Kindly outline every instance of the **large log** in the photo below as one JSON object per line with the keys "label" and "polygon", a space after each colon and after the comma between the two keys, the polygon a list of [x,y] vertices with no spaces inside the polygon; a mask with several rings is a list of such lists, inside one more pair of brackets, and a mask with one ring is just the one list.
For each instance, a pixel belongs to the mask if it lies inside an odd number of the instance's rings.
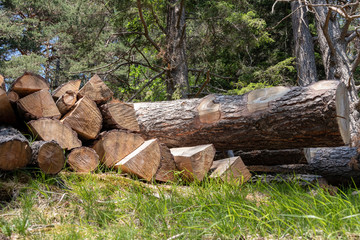
{"label": "large log", "polygon": [[70,166],[70,167],[73,171],[86,173],[94,171],[98,166],[99,164],[99,157],[95,150],[91,148],[85,147],[81,147],[73,149],[69,154],[67,163],[68,162]]}
{"label": "large log", "polygon": [[241,158],[242,157],[236,156],[238,157],[234,157],[220,160],[214,161],[210,169],[211,174],[209,178],[219,178],[224,181],[229,182],[236,182],[240,184],[242,184],[246,182],[251,179],[251,174],[245,165]]}
{"label": "large log", "polygon": [[63,150],[59,144],[55,141],[37,141],[31,144],[32,152],[32,156],[31,163],[35,165],[41,169],[43,173],[50,174],[56,174],[60,172],[63,168],[65,163],[65,158]]}
{"label": "large log", "polygon": [[16,125],[17,121],[17,119],[10,102],[6,93],[5,90],[4,90],[0,88],[0,124]]}
{"label": "large log", "polygon": [[52,96],[54,99],[56,101],[69,90],[75,92],[76,94],[79,90],[81,82],[81,80],[72,80],[74,81],[69,81],[65,83],[58,87],[53,91]]}
{"label": "large log", "polygon": [[0,126],[0,169],[5,170],[12,170],[26,166],[30,163],[32,151],[28,141],[19,131],[13,128],[9,127]]}
{"label": "large log", "polygon": [[189,146],[200,144],[213,143],[217,150],[240,149],[246,151],[264,149],[284,149],[323,146],[340,146],[349,144],[350,140],[349,127],[349,106],[347,98],[347,90],[344,84],[337,81],[321,81],[306,87],[278,87],[256,90],[241,96],[227,96],[211,95],[201,99],[193,99],[163,102],[145,103],[135,103],[134,106],[141,131],[145,138],[157,138],[170,147]]}
{"label": "large log", "polygon": [[158,169],[154,177],[156,179],[155,180],[164,182],[173,181],[175,180],[175,171],[177,171],[177,170],[173,155],[171,153],[170,149],[164,144],[160,144],[160,156],[161,154],[160,163]]}
{"label": "large log", "polygon": [[106,85],[96,73],[79,91],[78,94],[79,98],[86,96],[98,104],[101,104],[107,102],[113,95],[113,93]]}
{"label": "large log", "polygon": [[31,130],[33,135],[39,140],[49,141],[53,140],[59,143],[60,146],[65,149],[70,150],[74,148],[82,146],[82,144],[78,137],[77,133],[68,126],[63,124],[58,120],[49,119],[45,118],[40,118],[42,119],[35,120],[28,122],[28,124]]}
{"label": "large log", "polygon": [[35,92],[39,91],[43,89],[49,90],[49,85],[44,78],[39,75],[28,72],[25,72],[22,76],[15,80],[10,87],[9,91],[13,91],[17,93],[20,97],[24,97]]}

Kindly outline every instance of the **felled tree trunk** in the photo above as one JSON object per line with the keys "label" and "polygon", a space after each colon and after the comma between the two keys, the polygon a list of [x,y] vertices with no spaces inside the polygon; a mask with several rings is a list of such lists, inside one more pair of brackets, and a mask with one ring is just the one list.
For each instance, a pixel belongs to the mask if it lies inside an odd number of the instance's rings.
{"label": "felled tree trunk", "polygon": [[142,134],[147,138],[157,138],[170,147],[191,146],[201,144],[214,143],[216,150],[239,149],[246,151],[262,149],[282,149],[329,146],[340,146],[349,144],[350,140],[349,127],[349,109],[346,86],[338,81],[321,81],[306,87],[278,87],[256,90],[241,96],[220,96],[210,95],[205,98],[151,103],[135,103],[134,106]]}
{"label": "felled tree trunk", "polygon": [[32,150],[32,158],[31,162],[40,168],[44,173],[49,174],[56,174],[60,172],[63,168],[65,163],[65,158],[62,147],[56,142],[54,141],[36,141],[38,142],[34,142],[31,146]]}
{"label": "felled tree trunk", "polygon": [[98,166],[99,164],[99,157],[95,150],[91,148],[85,147],[74,148],[69,154],[67,163],[68,162],[72,170],[78,172],[82,172],[86,173],[94,171]]}

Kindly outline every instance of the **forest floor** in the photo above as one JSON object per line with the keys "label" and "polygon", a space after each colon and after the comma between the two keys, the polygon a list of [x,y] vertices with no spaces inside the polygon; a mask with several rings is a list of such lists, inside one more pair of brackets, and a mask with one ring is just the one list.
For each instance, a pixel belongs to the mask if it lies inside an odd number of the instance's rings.
{"label": "forest floor", "polygon": [[268,184],[258,181],[240,186],[234,184],[222,183],[209,179],[199,183],[185,184],[181,181],[171,184],[150,184],[128,178],[115,172],[92,174],[79,174],[64,172],[55,177],[46,176],[40,173],[31,173],[26,170],[9,173],[0,173],[0,239],[170,239],[199,239],[203,240],[218,239],[360,239],[360,192],[355,187],[349,187],[332,194],[316,185],[303,185],[296,181],[285,183]]}

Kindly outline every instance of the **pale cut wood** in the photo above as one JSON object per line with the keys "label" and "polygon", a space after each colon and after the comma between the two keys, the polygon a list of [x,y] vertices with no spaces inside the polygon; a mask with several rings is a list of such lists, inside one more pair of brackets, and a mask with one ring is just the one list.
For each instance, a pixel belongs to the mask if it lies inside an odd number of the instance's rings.
{"label": "pale cut wood", "polygon": [[174,157],[174,160],[176,164],[177,169],[183,172],[184,177],[191,181],[196,179],[200,181],[205,177],[209,170],[212,165],[216,150],[212,144],[206,144],[208,145],[203,145],[191,147],[174,148],[170,149],[171,152]]}
{"label": "pale cut wood", "polygon": [[95,150],[91,148],[87,147],[81,147],[73,149],[69,154],[67,163],[68,162],[70,166],[73,171],[86,173],[94,171],[98,166],[99,164],[99,157]]}
{"label": "pale cut wood", "polygon": [[134,103],[134,107],[141,132],[146,139],[157,138],[169,147],[193,146],[199,144],[213,144],[217,150],[240,149],[244,151],[267,149],[284,149],[329,146],[329,147],[346,145],[350,143],[349,121],[349,106],[346,86],[338,81],[321,81],[306,87],[279,87],[256,90],[240,96],[231,96],[211,95],[201,99],[189,99],[159,102]]}
{"label": "pale cut wood", "polygon": [[175,171],[177,170],[173,155],[171,154],[170,150],[166,145],[161,143],[160,146],[160,156],[161,154],[160,163],[158,169],[154,177],[156,179],[155,180],[164,182],[173,181],[175,180]]}
{"label": "pale cut wood", "polygon": [[78,101],[75,105],[73,109],[64,116],[61,120],[61,122],[71,127],[75,131],[77,132],[80,137],[86,140],[95,139],[98,135],[102,127],[102,117],[100,111],[97,107],[94,101],[93,101],[87,97],[84,97]]}
{"label": "pale cut wood", "polygon": [[28,141],[19,131],[13,128],[9,127],[0,126],[0,170],[14,170],[19,168],[24,167],[30,163],[32,151]]}
{"label": "pale cut wood", "polygon": [[24,97],[35,92],[39,91],[44,89],[49,90],[49,85],[44,78],[39,75],[33,73],[27,72],[25,72],[22,76],[15,80],[10,87],[9,91],[13,91],[17,93],[20,97]]}
{"label": "pale cut wood", "polygon": [[78,92],[81,84],[81,80],[72,80],[74,81],[69,81],[63,84],[58,87],[53,91],[52,96],[53,97],[55,101],[59,98],[67,92],[65,91],[72,91],[76,93]]}
{"label": "pale cut wood", "polygon": [[214,161],[210,170],[212,172],[210,176],[210,178],[219,178],[223,180],[223,181],[232,182],[236,182],[242,184],[246,182],[250,179],[251,179],[251,174],[243,162],[241,158],[242,157],[236,156],[238,157],[234,157],[216,161]]}
{"label": "pale cut wood", "polygon": [[131,133],[119,130],[112,130],[110,131],[101,133],[98,139],[94,144],[93,148],[99,156],[101,162],[107,167],[112,168],[116,163],[121,161],[125,157],[143,144],[145,140],[138,134]]}
{"label": "pale cut wood", "polygon": [[53,140],[59,143],[60,146],[64,149],[70,150],[74,148],[82,146],[82,144],[78,137],[77,133],[68,126],[63,124],[58,120],[49,119],[45,118],[40,118],[42,119],[35,120],[28,122],[28,124],[31,130],[33,135],[38,139],[46,141],[50,141]]}
{"label": "pale cut wood", "polygon": [[125,103],[118,100],[113,100],[109,102],[100,106],[100,109],[103,116],[104,126],[109,129],[123,129],[132,131],[137,132],[140,130],[138,122],[137,122],[134,109],[133,104]]}
{"label": "pale cut wood", "polygon": [[58,107],[59,112],[63,115],[67,113],[75,104],[77,100],[77,93],[71,90],[67,90],[56,102],[56,106]]}
{"label": "pale cut wood", "polygon": [[160,163],[160,150],[159,143],[157,139],[153,139],[144,142],[141,146],[136,149],[120,161],[114,165],[115,169],[120,169],[124,172],[136,175],[145,180],[149,181],[152,179],[156,172]]}
{"label": "pale cut wood", "polygon": [[12,91],[11,91],[7,93],[8,98],[11,103],[14,104],[20,99],[18,94],[16,92]]}
{"label": "pale cut wood", "polygon": [[4,90],[0,88],[0,124],[3,124],[16,125],[17,121],[17,119],[10,102],[6,93],[5,90]]}
{"label": "pale cut wood", "polygon": [[79,90],[78,95],[80,98],[86,96],[97,103],[97,104],[101,104],[107,102],[113,95],[113,93],[106,85],[96,73],[83,87]]}
{"label": "pale cut wood", "polygon": [[60,119],[61,115],[52,97],[47,89],[43,89],[43,90],[35,92],[20,99],[17,101],[19,113],[23,116],[25,120],[29,120],[43,118],[43,117],[47,118]]}
{"label": "pale cut wood", "polygon": [[0,77],[0,89],[6,90],[5,85],[5,80],[3,76],[1,74]]}
{"label": "pale cut wood", "polygon": [[65,163],[65,158],[63,150],[59,144],[55,141],[37,141],[31,144],[32,152],[32,158],[31,163],[39,167],[44,173],[49,174],[56,174],[60,172],[63,168]]}

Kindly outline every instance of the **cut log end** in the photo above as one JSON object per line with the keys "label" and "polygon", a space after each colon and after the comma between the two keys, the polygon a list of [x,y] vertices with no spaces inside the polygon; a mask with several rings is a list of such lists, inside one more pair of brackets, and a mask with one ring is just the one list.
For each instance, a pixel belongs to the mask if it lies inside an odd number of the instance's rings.
{"label": "cut log end", "polygon": [[337,120],[339,127],[339,128],[341,135],[344,140],[344,144],[346,145],[350,144],[351,140],[350,125],[350,108],[349,104],[348,91],[346,88],[345,84],[341,83],[338,87],[336,91],[336,101],[335,99],[336,109]]}
{"label": "cut log end", "polygon": [[209,95],[202,99],[197,109],[199,113],[199,119],[201,123],[206,123],[208,124],[215,123],[220,119],[221,115],[220,104],[218,104],[214,103],[215,97],[215,95]]}
{"label": "cut log end", "polygon": [[80,147],[72,150],[68,156],[68,162],[72,170],[76,171],[77,172],[82,172],[86,173],[94,171],[98,166],[99,164],[99,157],[95,150],[87,147]]}
{"label": "cut log end", "polygon": [[23,75],[14,81],[10,88],[11,91],[14,91],[19,94],[20,97],[23,97],[35,92],[39,91],[43,89],[49,90],[49,85],[44,78],[39,75],[27,72],[26,71]]}
{"label": "cut log end", "polygon": [[290,88],[281,86],[276,87],[260,89],[259,89],[252,91],[247,95],[248,100],[247,101],[247,108],[250,113],[251,113],[264,110],[268,108],[270,102],[280,98],[285,95],[290,91]]}
{"label": "cut log end", "polygon": [[155,175],[155,180],[164,182],[173,181],[175,180],[175,176],[176,166],[175,164],[173,155],[171,153],[169,148],[164,144],[160,144],[160,151],[161,155],[159,168],[158,169]]}
{"label": "cut log end", "polygon": [[69,90],[75,92],[76,94],[79,90],[81,84],[81,80],[74,80],[63,84],[57,88],[53,91],[52,96],[55,99],[53,100],[57,100]]}
{"label": "cut log end", "polygon": [[37,141],[39,142],[34,142],[31,147],[33,151],[33,153],[32,162],[38,166],[44,173],[49,174],[56,174],[60,172],[63,168],[65,163],[65,158],[64,153],[61,147],[57,142],[53,141],[46,142],[44,141]]}
{"label": "cut log end", "polygon": [[240,184],[241,184],[247,181],[251,178],[251,174],[243,162],[241,158],[242,157],[234,157],[230,158],[216,161],[214,161],[212,166],[211,168],[213,171],[211,175],[210,174],[210,178],[219,178],[224,181],[229,182],[236,182]]}

